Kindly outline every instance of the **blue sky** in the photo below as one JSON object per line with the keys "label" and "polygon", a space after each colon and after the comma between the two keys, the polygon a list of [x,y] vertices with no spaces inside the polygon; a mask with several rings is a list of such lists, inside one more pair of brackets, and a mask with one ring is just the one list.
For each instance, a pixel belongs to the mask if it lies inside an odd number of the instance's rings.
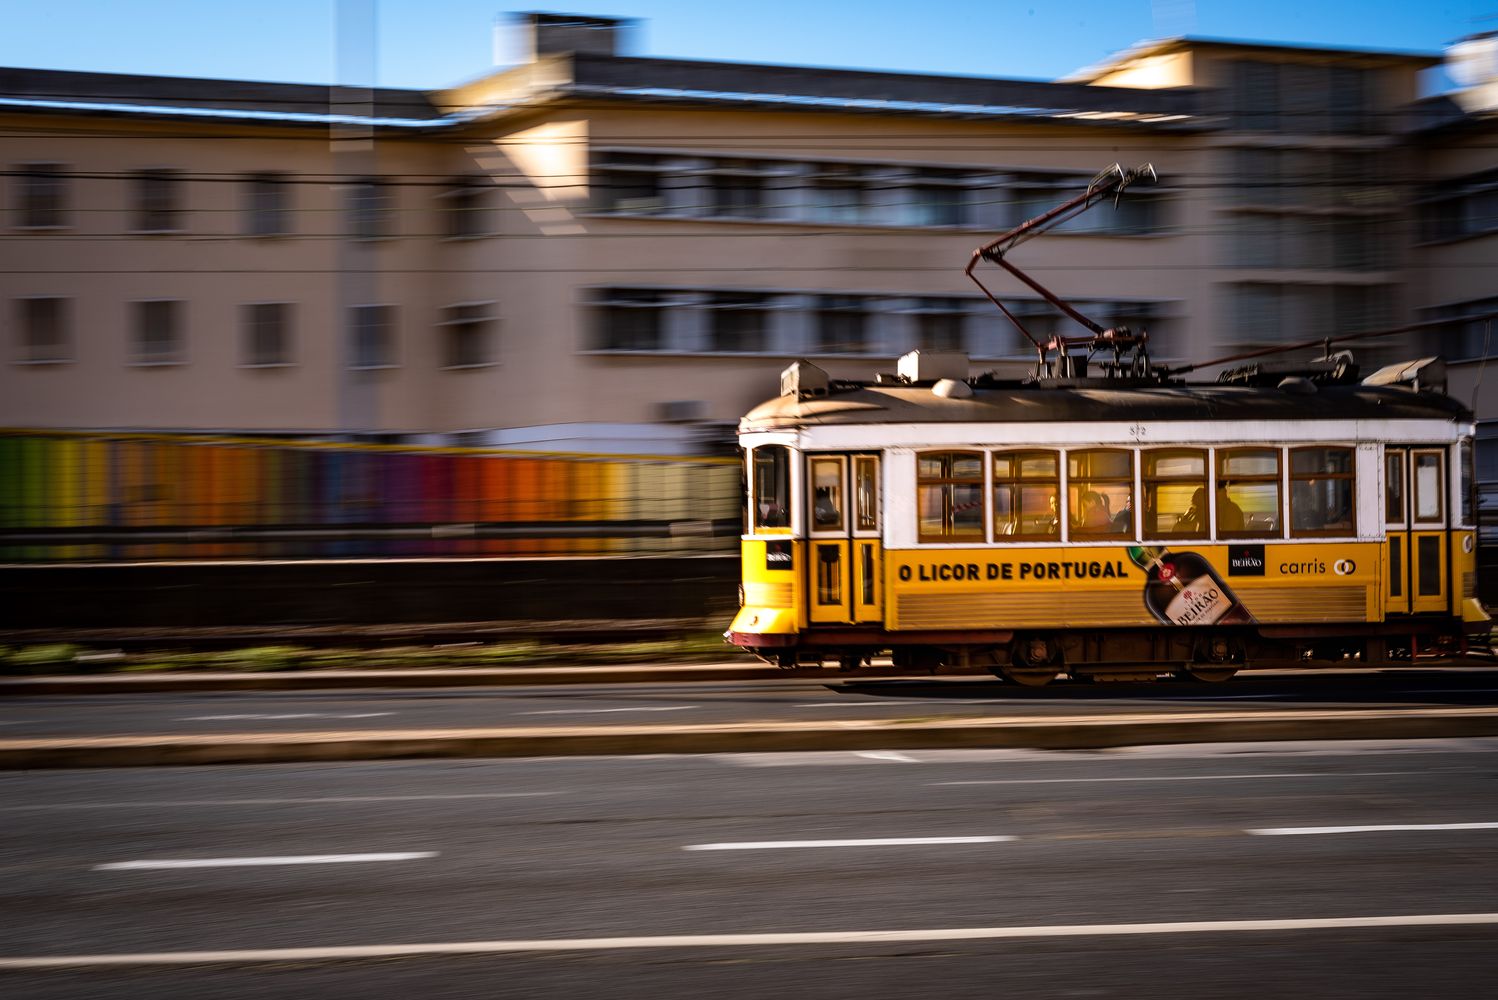
{"label": "blue sky", "polygon": [[[611,0],[606,4],[569,2],[565,5],[520,7],[639,18],[634,54],[672,57],[1043,79],[1052,79],[1146,38],[1176,35],[1434,52],[1467,33],[1498,30],[1498,0],[1089,0],[1061,3],[1042,0],[954,0],[925,4],[899,0],[817,2],[782,0],[716,4],[702,0]],[[493,70],[493,27],[504,0],[97,0],[11,0],[0,37],[0,65],[319,83],[336,80],[335,10],[375,6],[378,26],[375,61],[363,60],[384,86],[430,88],[450,85]]]}

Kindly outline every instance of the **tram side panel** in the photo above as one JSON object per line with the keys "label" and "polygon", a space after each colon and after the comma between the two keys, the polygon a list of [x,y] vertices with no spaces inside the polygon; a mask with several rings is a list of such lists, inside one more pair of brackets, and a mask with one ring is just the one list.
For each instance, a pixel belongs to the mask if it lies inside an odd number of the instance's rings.
{"label": "tram side panel", "polygon": [[[1229,616],[1229,605],[1238,604],[1254,624],[1349,623],[1382,622],[1380,544],[1375,541],[1322,544],[1196,544],[1165,552],[1163,565],[1152,572],[1130,556],[1130,545],[1000,549],[893,550],[886,553],[889,630],[1119,628],[1169,625],[1182,628],[1247,622]],[[1193,556],[1205,561],[1215,576],[1188,568]],[[1175,554],[1191,578],[1172,580]],[[1168,588],[1169,599],[1160,596],[1161,584]]]}
{"label": "tram side panel", "polygon": [[787,537],[770,539],[748,537],[741,542],[742,605],[730,627],[729,632],[765,637],[767,645],[795,646],[797,637],[807,626],[807,609],[804,563],[807,552],[805,542]]}

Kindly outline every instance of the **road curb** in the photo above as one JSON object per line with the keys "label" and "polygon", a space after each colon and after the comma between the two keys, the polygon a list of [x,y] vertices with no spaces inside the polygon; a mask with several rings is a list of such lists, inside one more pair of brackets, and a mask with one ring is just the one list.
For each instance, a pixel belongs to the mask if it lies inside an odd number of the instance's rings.
{"label": "road curb", "polygon": [[828,751],[1014,748],[1073,750],[1136,745],[1297,740],[1460,738],[1498,736],[1498,708],[1434,708],[1409,710],[1240,712],[1049,718],[1018,717],[909,722],[882,720],[823,723],[748,723],[702,726],[589,727],[269,734],[260,733],[72,739],[0,740],[0,770],[289,763],[408,759]]}
{"label": "road curb", "polygon": [[[380,688],[431,688],[618,683],[678,682],[724,680],[758,680],[789,676],[816,676],[814,671],[784,671],[760,664],[723,664],[716,664],[456,669],[297,671],[257,673],[206,672],[147,674],[61,675],[0,679],[0,697],[69,694],[108,694],[365,689]],[[821,671],[830,678],[835,672]]]}

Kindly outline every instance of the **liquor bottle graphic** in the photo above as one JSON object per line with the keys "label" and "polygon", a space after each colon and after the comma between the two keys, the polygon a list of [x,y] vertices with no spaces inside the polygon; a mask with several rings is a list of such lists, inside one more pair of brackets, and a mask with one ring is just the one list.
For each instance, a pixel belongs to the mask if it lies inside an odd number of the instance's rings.
{"label": "liquor bottle graphic", "polygon": [[1177,625],[1231,625],[1252,623],[1254,618],[1205,558],[1193,552],[1174,553],[1161,546],[1133,546],[1128,549],[1130,558],[1148,574],[1144,595],[1145,606],[1162,623]]}

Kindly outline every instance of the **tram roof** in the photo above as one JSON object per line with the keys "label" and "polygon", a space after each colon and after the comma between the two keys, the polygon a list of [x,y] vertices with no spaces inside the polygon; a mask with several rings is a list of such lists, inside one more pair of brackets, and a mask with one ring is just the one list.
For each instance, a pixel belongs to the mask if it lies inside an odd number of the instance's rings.
{"label": "tram roof", "polygon": [[1294,393],[1281,389],[1228,385],[1176,385],[1135,388],[1106,388],[1029,385],[973,388],[971,395],[962,398],[938,396],[930,386],[874,385],[835,389],[830,395],[807,398],[785,394],[755,407],[740,421],[740,433],[808,426],[913,423],[1029,423],[1144,421],[1208,421],[1441,419],[1466,422],[1472,419],[1470,411],[1455,399],[1443,393],[1385,386],[1347,385],[1318,386],[1314,392]]}

